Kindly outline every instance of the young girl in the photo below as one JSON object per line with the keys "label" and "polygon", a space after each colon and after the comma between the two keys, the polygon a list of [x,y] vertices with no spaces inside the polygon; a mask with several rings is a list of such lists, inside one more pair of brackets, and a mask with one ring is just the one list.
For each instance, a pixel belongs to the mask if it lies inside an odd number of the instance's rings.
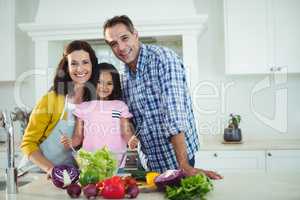
{"label": "young girl", "polygon": [[[109,150],[116,153],[125,153],[127,144],[128,144],[130,149],[136,148],[138,141],[134,135],[130,125],[129,119],[133,116],[128,110],[127,104],[120,100],[122,95],[121,91],[120,76],[117,70],[113,65],[106,63],[100,63],[95,71],[95,75],[97,84],[96,88],[97,100],[82,103],[75,108],[74,115],[77,117],[75,127],[75,131],[71,139],[62,134],[61,143],[64,144],[65,148],[70,148],[70,145],[76,147],[82,144],[83,149],[92,152],[105,146],[107,146]],[[122,162],[121,158],[124,158],[119,154],[119,161]]]}

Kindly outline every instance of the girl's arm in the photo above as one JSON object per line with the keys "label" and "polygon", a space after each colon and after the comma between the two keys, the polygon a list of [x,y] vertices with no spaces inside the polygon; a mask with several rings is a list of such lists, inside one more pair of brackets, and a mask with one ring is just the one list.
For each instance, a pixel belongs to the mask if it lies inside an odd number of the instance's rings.
{"label": "girl's arm", "polygon": [[83,138],[83,120],[82,120],[77,117],[76,118],[74,132],[72,138],[67,137],[66,135],[62,135],[60,141],[61,139],[61,142],[64,146],[67,149],[71,148],[69,147],[71,146],[75,148],[76,147],[82,144]]}
{"label": "girl's arm", "polygon": [[121,126],[121,130],[122,136],[127,143],[134,134],[133,127],[128,118],[121,118],[120,120]]}
{"label": "girl's arm", "polygon": [[138,141],[137,137],[134,135],[134,131],[133,127],[128,118],[121,118],[121,128],[122,136],[128,145],[129,147],[129,149],[133,149],[137,147]]}
{"label": "girl's arm", "polygon": [[77,146],[81,145],[84,137],[83,134],[83,130],[84,124],[83,120],[82,120],[77,117],[76,118],[75,125],[75,129],[72,139],[72,145],[73,147],[77,147]]}

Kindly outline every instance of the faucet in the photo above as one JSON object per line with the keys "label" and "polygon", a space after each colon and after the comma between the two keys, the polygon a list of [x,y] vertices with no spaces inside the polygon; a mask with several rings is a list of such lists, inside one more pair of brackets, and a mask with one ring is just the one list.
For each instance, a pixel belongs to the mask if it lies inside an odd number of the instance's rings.
{"label": "faucet", "polygon": [[8,111],[4,111],[3,110],[2,115],[4,118],[4,120],[2,124],[6,131],[7,135],[6,140],[7,140],[6,144],[7,148],[7,158],[8,164],[6,170],[6,190],[7,194],[15,194],[18,192],[17,181],[17,169],[15,166],[15,159],[14,140],[14,129],[10,113]]}

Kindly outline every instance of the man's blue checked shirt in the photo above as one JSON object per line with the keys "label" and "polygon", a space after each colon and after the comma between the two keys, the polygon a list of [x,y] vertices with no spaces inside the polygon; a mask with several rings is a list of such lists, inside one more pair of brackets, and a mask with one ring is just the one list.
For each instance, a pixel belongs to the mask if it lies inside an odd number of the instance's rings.
{"label": "man's blue checked shirt", "polygon": [[192,159],[195,153],[199,148],[199,143],[192,106],[191,98],[188,89],[184,66],[181,59],[170,49],[158,46],[141,44],[136,72],[132,72],[126,65],[123,80],[123,97],[129,108],[130,112],[134,115],[133,122],[135,123],[136,129],[140,130],[139,140],[141,141],[142,150],[148,158],[148,168],[152,171],[163,172],[169,169],[177,169],[178,165],[173,147],[170,141],[170,137],[181,132],[185,134],[188,158]]}

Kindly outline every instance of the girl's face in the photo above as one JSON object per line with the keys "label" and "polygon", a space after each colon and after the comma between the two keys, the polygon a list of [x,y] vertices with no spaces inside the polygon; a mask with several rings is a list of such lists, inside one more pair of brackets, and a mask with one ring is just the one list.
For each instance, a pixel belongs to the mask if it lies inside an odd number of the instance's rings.
{"label": "girl's face", "polygon": [[68,64],[68,70],[71,78],[74,82],[76,84],[83,84],[89,80],[91,76],[92,70],[92,64],[90,58],[89,53],[83,50],[76,50],[68,55],[67,54]]}
{"label": "girl's face", "polygon": [[110,72],[108,71],[102,71],[100,74],[97,86],[97,94],[100,100],[108,100],[110,95],[111,95],[114,87],[113,84],[112,76]]}

